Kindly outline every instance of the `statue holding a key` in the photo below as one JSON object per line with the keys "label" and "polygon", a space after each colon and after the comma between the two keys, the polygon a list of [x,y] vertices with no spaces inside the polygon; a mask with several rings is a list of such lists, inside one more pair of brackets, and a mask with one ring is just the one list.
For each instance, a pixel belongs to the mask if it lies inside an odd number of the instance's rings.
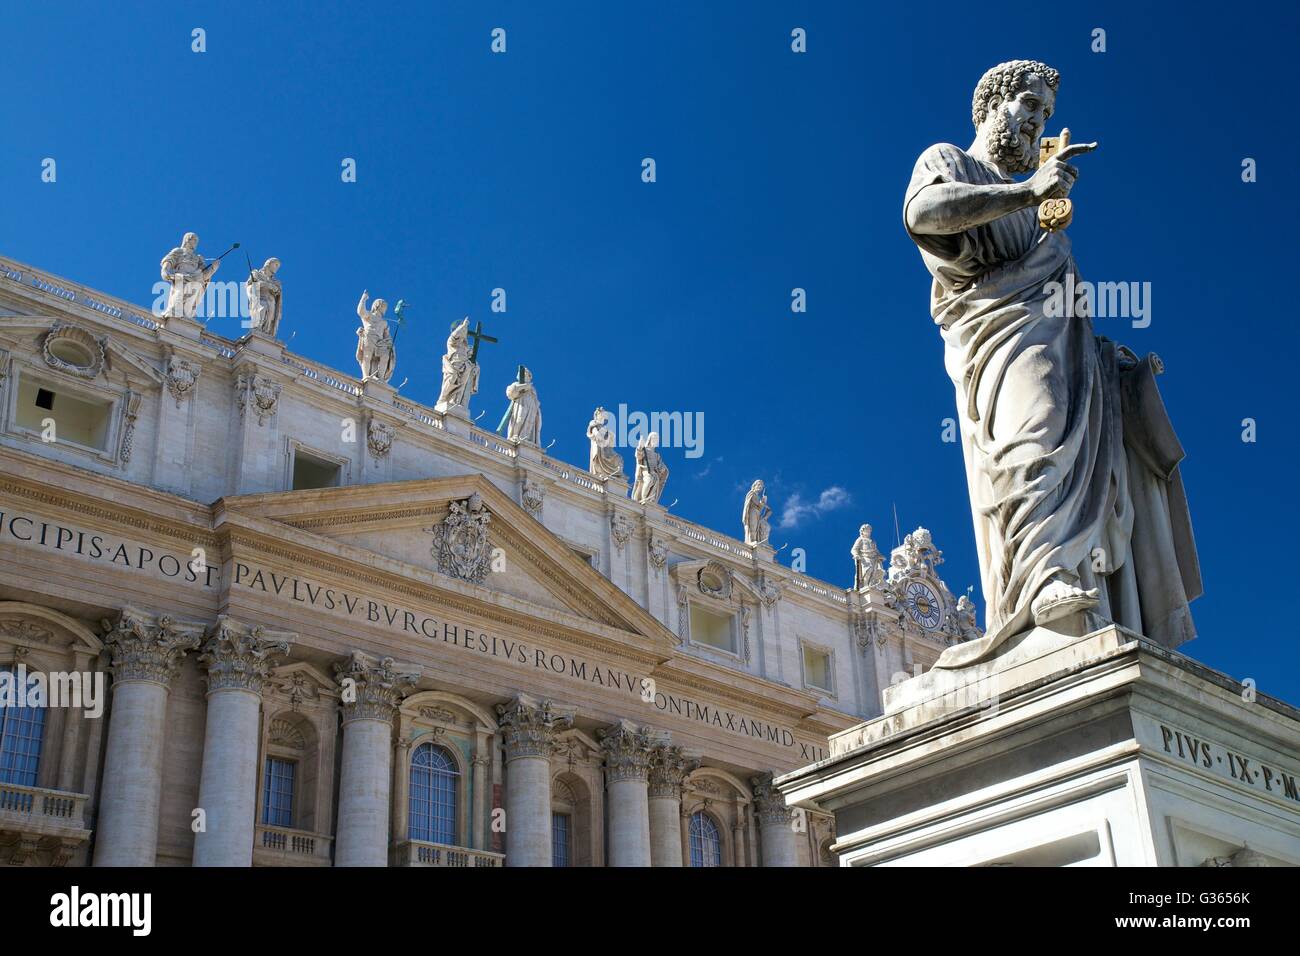
{"label": "statue holding a key", "polygon": [[1196,636],[1188,605],[1202,589],[1179,467],[1183,454],[1153,379],[1164,369],[1156,355],[1143,357],[1095,332],[1087,300],[1075,301],[1065,315],[1047,305],[1054,288],[1079,289],[1079,274],[1065,230],[1074,216],[1070,194],[1080,177],[1074,161],[1097,147],[1095,143],[1070,144],[1068,129],[1056,138],[1041,138],[1056,107],[1059,72],[1039,61],[1015,60],[991,68],[976,85],[971,112],[976,138],[966,150],[944,142],[926,149],[915,165],[904,203],[904,223],[933,279],[930,310],[945,342],[945,367],[954,385],[986,607],[986,636],[948,648],[935,666],[953,669],[986,660],[1034,627],[1069,630],[1111,620],[1171,648]]}

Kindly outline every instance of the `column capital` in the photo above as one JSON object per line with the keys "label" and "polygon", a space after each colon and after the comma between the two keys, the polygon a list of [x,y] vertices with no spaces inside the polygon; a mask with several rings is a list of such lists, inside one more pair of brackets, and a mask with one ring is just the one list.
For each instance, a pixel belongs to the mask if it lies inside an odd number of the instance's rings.
{"label": "column capital", "polygon": [[648,728],[624,719],[597,732],[605,758],[609,782],[632,779],[645,781],[648,776],[652,751],[656,746],[666,743],[665,735]]}
{"label": "column capital", "polygon": [[260,625],[250,625],[222,614],[210,630],[197,661],[207,669],[206,679],[209,692],[224,689],[240,689],[260,693],[266,681],[274,655],[286,655],[297,634],[266,630]]}
{"label": "column capital", "polygon": [[681,801],[684,778],[700,766],[700,760],[684,754],[680,746],[664,743],[653,748],[650,755],[649,778],[649,798],[668,798]]}
{"label": "column capital", "polygon": [[204,629],[202,624],[177,620],[168,615],[152,615],[131,607],[123,607],[116,622],[104,620],[105,640],[110,656],[110,668],[116,682],[136,680],[150,681],[168,686],[178,672],[185,653],[200,646]]}
{"label": "column capital", "polygon": [[418,671],[406,672],[399,671],[394,659],[389,657],[378,659],[354,650],[348,659],[334,664],[335,675],[341,689],[341,703],[344,722],[365,719],[379,720],[391,723],[404,695],[411,690],[421,677]]}
{"label": "column capital", "polygon": [[753,789],[755,812],[762,826],[775,824],[788,825],[792,819],[792,808],[788,807],[784,795],[773,784],[774,773],[769,772],[751,777],[751,785]]}
{"label": "column capital", "polygon": [[550,699],[540,700],[524,694],[518,694],[507,704],[497,704],[496,709],[504,738],[507,761],[520,757],[539,756],[549,759],[555,749],[555,735],[572,726],[573,715],[571,710],[559,707]]}

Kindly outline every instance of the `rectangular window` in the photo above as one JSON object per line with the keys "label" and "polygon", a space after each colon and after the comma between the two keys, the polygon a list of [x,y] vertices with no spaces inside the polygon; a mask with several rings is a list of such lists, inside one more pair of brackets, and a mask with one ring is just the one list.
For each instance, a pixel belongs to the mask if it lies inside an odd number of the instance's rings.
{"label": "rectangular window", "polygon": [[292,827],[296,768],[295,762],[275,757],[267,757],[265,766],[263,823],[271,826]]}
{"label": "rectangular window", "polygon": [[106,450],[113,403],[103,399],[86,398],[54,387],[46,387],[23,375],[19,382],[15,422],[19,427],[40,434],[45,434],[48,420],[53,420],[53,440],[102,451]]}
{"label": "rectangular window", "polygon": [[294,452],[292,483],[292,490],[302,490],[335,487],[340,484],[341,465],[316,458],[300,450]]}
{"label": "rectangular window", "polygon": [[571,819],[569,814],[561,813],[552,813],[552,867],[570,867],[570,825]]}
{"label": "rectangular window", "polygon": [[[46,708],[38,706],[8,706],[0,701],[0,782],[24,786],[36,786],[42,743]],[[15,696],[21,695],[23,704],[31,701],[31,693],[38,685],[35,675],[28,674],[27,687],[21,688],[13,686],[12,691]],[[0,671],[14,674],[13,667],[3,666]],[[18,682],[16,677],[8,677],[6,681]]]}
{"label": "rectangular window", "polygon": [[804,644],[803,649],[803,660],[805,684],[809,687],[821,690],[829,693],[833,692],[830,654]]}
{"label": "rectangular window", "polygon": [[716,613],[692,602],[690,606],[690,639],[694,643],[720,649],[732,653],[736,652],[733,616]]}

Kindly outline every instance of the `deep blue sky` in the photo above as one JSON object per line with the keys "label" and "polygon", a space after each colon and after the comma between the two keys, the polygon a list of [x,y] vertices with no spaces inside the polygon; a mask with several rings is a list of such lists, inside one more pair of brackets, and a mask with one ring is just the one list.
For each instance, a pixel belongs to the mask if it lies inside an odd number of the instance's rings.
{"label": "deep blue sky", "polygon": [[[1081,160],[1072,237],[1086,279],[1152,282],[1152,325],[1140,330],[1113,323],[1100,331],[1166,360],[1162,389],[1189,455],[1184,469],[1208,594],[1194,605],[1201,637],[1184,650],[1270,693],[1300,702],[1293,553],[1300,536],[1295,495],[1296,243],[1295,5],[1032,4],[929,4],[785,3],[59,3],[7,7],[0,42],[6,89],[0,133],[0,252],[147,306],[161,256],[192,228],[210,257],[238,239],[255,259],[280,256],[286,303],[281,333],[297,352],[355,375],[355,303],[361,291],[415,304],[397,347],[403,394],[431,405],[438,395],[438,359],[450,322],[468,314],[503,340],[482,350],[481,424],[494,427],[517,363],[533,368],[544,405],[544,440],[562,461],[586,463],[585,424],[594,405],[704,413],[704,457],[666,450],[674,513],[736,535],[744,487],[765,477],[779,517],[791,498],[848,502],[773,533],[774,544],[805,548],[809,573],[843,585],[852,579],[847,553],[861,521],[874,523],[882,549],[894,546],[894,506],[903,533],[924,523],[946,554],[945,578],[956,593],[979,581],[960,448],[939,439],[955,401],[928,308],[929,278],[901,225],[901,198],[916,156],[932,142],[970,143],[970,90],[985,68],[1011,57],[1044,58],[1064,74],[1051,133],[1063,124],[1101,148]],[[244,279],[243,249],[226,260],[218,279]],[[790,52],[791,28],[807,29],[809,53]],[[488,311],[494,287],[507,289],[509,313]],[[507,29],[507,54],[489,52],[492,28]],[[808,290],[807,314],[789,311],[794,286]],[[358,160],[358,183],[340,182],[342,158]],[[1241,182],[1242,158],[1258,160],[1258,183]],[[40,182],[42,158],[57,159],[57,183]],[[207,29],[207,53],[191,53],[192,28]],[[1090,52],[1092,28],[1107,30],[1107,53]],[[640,182],[642,158],[656,159],[658,182]],[[1258,420],[1258,442],[1242,443],[1244,417]],[[213,319],[214,331],[237,337],[236,320]]]}

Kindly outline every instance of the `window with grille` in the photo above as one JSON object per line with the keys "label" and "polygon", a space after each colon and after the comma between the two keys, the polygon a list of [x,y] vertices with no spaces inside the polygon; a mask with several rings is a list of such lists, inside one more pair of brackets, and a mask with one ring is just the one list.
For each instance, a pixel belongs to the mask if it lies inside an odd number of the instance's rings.
{"label": "window with grille", "polygon": [[296,762],[274,757],[266,757],[264,780],[263,824],[286,827],[292,827],[296,770]]}
{"label": "window with grille", "polygon": [[[36,786],[41,751],[46,708],[29,706],[14,707],[0,701],[0,782],[26,786]],[[35,675],[28,674],[24,687],[17,687],[18,677],[14,667],[4,666],[0,670],[13,675],[5,680],[13,689],[12,696],[26,703],[32,699],[34,689],[39,686]]]}
{"label": "window with grille", "polygon": [[446,748],[426,742],[416,748],[411,759],[409,798],[408,839],[456,846],[457,790],[459,774],[455,760]]}
{"label": "window with grille", "polygon": [[570,867],[570,850],[571,818],[569,814],[563,813],[552,813],[552,867]]}
{"label": "window with grille", "polygon": [[713,819],[703,812],[696,812],[690,817],[689,832],[689,842],[690,862],[692,867],[722,867],[722,860],[721,834]]}

